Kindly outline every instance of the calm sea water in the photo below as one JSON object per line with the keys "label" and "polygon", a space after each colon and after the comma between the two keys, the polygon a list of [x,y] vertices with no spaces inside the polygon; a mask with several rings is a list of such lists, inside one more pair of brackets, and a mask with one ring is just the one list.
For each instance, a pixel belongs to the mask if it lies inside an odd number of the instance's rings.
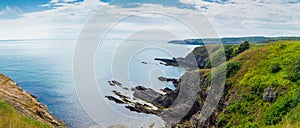
{"label": "calm sea water", "polygon": [[25,40],[21,41],[0,41],[0,72],[10,77],[14,80],[25,90],[29,92],[38,97],[41,102],[47,105],[52,113],[58,118],[62,120],[70,127],[81,127],[85,125],[93,123],[81,107],[79,102],[77,99],[74,87],[73,88],[72,69],[72,59],[75,41],[57,40]]}
{"label": "calm sea water", "polygon": [[[48,106],[53,115],[62,120],[66,123],[68,127],[87,127],[94,123],[85,112],[77,98],[73,81],[72,72],[72,59],[76,41],[72,40],[29,40],[15,41],[0,41],[0,72],[12,78],[25,90],[38,97],[40,101]],[[120,82],[126,83],[126,80],[130,79],[131,85],[142,85],[155,88],[156,89],[163,88],[165,86],[172,88],[172,85],[157,81],[153,83],[150,82],[157,79],[155,78],[161,75],[163,75],[170,77],[180,77],[184,70],[172,67],[166,67],[159,64],[153,60],[156,57],[170,57],[173,55],[158,48],[148,48],[133,55],[128,63],[125,63],[128,68],[127,73],[131,77],[127,78],[121,76],[117,77]],[[117,67],[124,65],[123,61],[118,60],[114,61],[114,57],[106,57],[120,54],[116,54],[113,45],[105,45],[99,48],[96,58],[96,75],[102,89],[106,92],[109,92],[113,89],[108,87],[107,81],[113,79],[111,69],[112,62],[118,62]],[[187,54],[195,46],[191,46],[191,48],[187,48],[185,52],[180,52],[181,56]],[[115,106],[122,111],[128,111],[122,107]],[[142,62],[146,62],[148,64],[143,64]],[[123,72],[116,72],[121,74]]]}

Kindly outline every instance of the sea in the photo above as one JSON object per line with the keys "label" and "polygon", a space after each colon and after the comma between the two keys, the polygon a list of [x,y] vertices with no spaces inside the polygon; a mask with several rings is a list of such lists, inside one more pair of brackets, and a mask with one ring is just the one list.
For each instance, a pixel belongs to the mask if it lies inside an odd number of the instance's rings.
{"label": "sea", "polygon": [[[86,127],[91,127],[104,125],[107,120],[111,120],[110,124],[122,124],[122,122],[118,123],[118,119],[106,113],[99,115],[108,119],[102,122],[94,119],[88,113],[79,100],[74,82],[73,73],[73,63],[74,53],[77,41],[75,40],[65,40],[53,39],[51,40],[4,40],[0,41],[0,73],[4,74],[10,77],[22,88],[37,97],[40,102],[47,105],[53,115],[64,122],[69,128]],[[95,68],[95,77],[99,87],[103,96],[109,95],[113,95],[112,91],[117,87],[111,87],[108,83],[109,80],[115,80],[123,84],[122,86],[130,89],[136,86],[150,87],[158,91],[166,87],[171,89],[175,89],[173,85],[169,83],[160,82],[157,78],[161,76],[172,78],[178,78],[184,74],[185,70],[177,67],[165,66],[154,60],[156,58],[162,58],[183,57],[193,50],[196,45],[190,45],[168,44],[166,40],[143,41],[139,40],[122,41],[118,40],[110,40],[105,43],[100,43],[95,53]],[[112,109],[122,114],[136,116],[140,118],[145,117],[145,115],[129,111],[122,105],[118,105],[113,102],[106,100],[105,104],[112,106]],[[127,95],[132,95],[120,89],[119,90]],[[144,125],[141,123],[137,122],[133,125]],[[99,110],[104,109],[99,105]]]}

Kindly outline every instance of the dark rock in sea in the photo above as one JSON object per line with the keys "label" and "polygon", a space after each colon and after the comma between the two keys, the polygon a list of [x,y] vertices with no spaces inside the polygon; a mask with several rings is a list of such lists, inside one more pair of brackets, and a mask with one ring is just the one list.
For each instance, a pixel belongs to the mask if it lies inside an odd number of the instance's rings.
{"label": "dark rock in sea", "polygon": [[[137,99],[136,102],[130,101],[128,97],[121,93],[122,92],[112,91],[122,100],[108,96],[109,99],[115,102],[122,104],[127,104],[126,108],[132,111],[140,113],[151,114],[157,115],[167,122],[168,126],[189,127],[193,124],[196,126],[216,126],[217,121],[216,116],[218,111],[222,111],[223,107],[223,100],[217,108],[219,110],[214,111],[208,119],[203,122],[199,123],[198,117],[205,102],[212,102],[211,100],[206,101],[206,100],[210,86],[209,81],[209,74],[207,70],[199,71],[189,71],[184,74],[180,79],[176,80],[178,83],[175,87],[174,91],[168,88],[164,88],[162,91],[166,94],[162,94],[150,88],[147,88],[142,86],[138,86],[132,89],[134,97],[130,99]],[[163,81],[175,81],[175,79],[171,79],[163,77],[158,78]],[[140,100],[149,103],[157,108],[156,109],[146,104],[138,102]],[[213,91],[209,93],[214,93]]]}
{"label": "dark rock in sea", "polygon": [[149,64],[146,62],[142,62],[142,64]]}
{"label": "dark rock in sea", "polygon": [[123,125],[113,125],[108,127],[109,128],[129,128]]}
{"label": "dark rock in sea", "polygon": [[155,58],[154,60],[158,61],[162,61],[159,63],[162,64],[166,66],[174,66],[178,67],[179,65],[176,60],[176,58],[171,59],[161,58]]}
{"label": "dark rock in sea", "polygon": [[154,123],[150,125],[149,128],[152,128],[156,125]]}
{"label": "dark rock in sea", "polygon": [[150,88],[146,88],[141,86],[138,86],[134,88],[133,91],[134,91],[133,96],[136,98],[140,99],[144,101],[152,101],[158,97],[162,95],[163,94],[161,94]]}
{"label": "dark rock in sea", "polygon": [[145,108],[144,106],[136,105],[134,106],[125,106],[125,108],[130,109],[128,110],[140,113],[151,114],[156,114],[154,115],[158,114],[157,111],[156,111],[149,109]]}
{"label": "dark rock in sea", "polygon": [[107,99],[113,101],[118,104],[125,104],[125,102],[116,98],[112,96],[105,96]]}
{"label": "dark rock in sea", "polygon": [[115,80],[111,80],[113,81],[108,81],[109,85],[114,86],[118,86],[125,90],[130,90],[128,88],[124,87],[123,87],[121,83]]}
{"label": "dark rock in sea", "polygon": [[108,83],[112,86],[119,86],[123,85],[119,82],[115,80],[111,80],[113,81],[108,81]]}
{"label": "dark rock in sea", "polygon": [[[155,58],[155,60],[160,61],[160,65],[161,64],[168,66],[182,67],[188,69],[200,69],[207,68],[210,60],[207,48],[205,46],[201,46],[194,49],[193,52],[189,53],[186,57],[183,58],[181,57],[169,59],[165,58]],[[212,47],[212,48],[208,50],[210,50],[210,52],[213,52],[219,49],[216,47],[217,48]]]}
{"label": "dark rock in sea", "polygon": [[178,79],[170,78],[164,77],[160,76],[162,77],[158,77],[159,80],[163,82],[178,82]]}
{"label": "dark rock in sea", "polygon": [[112,86],[116,86],[110,81],[108,81],[108,84]]}
{"label": "dark rock in sea", "polygon": [[113,90],[112,92],[119,97],[123,99],[128,99],[130,98],[124,95],[120,92]]}
{"label": "dark rock in sea", "polygon": [[169,93],[173,92],[173,90],[167,87],[163,89],[161,89],[162,92]]}
{"label": "dark rock in sea", "polygon": [[179,83],[179,80],[178,79],[170,78],[162,77],[158,77],[159,80],[163,82],[172,82],[175,87],[177,88]]}

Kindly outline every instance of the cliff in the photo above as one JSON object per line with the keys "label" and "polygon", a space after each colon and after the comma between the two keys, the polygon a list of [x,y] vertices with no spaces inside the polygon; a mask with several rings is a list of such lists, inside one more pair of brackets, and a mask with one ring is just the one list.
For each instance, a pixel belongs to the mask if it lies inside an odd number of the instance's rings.
{"label": "cliff", "polygon": [[[172,90],[166,88],[162,90],[166,94],[160,94],[151,88],[137,87],[133,88],[135,98],[145,101],[159,108],[155,110],[148,106],[134,102],[131,102],[129,97],[118,92],[116,93],[121,101],[127,100],[122,104],[127,104],[126,108],[132,111],[150,114],[154,114],[159,116],[174,127],[251,127],[255,128],[264,127],[300,127],[300,86],[300,41],[278,41],[264,44],[249,44],[247,41],[239,45],[224,45],[224,51],[227,58],[227,62],[221,65],[227,66],[226,82],[223,95],[216,108],[206,120],[200,123],[197,119],[200,113],[207,95],[207,90],[211,88],[209,83],[212,75],[209,63],[206,52],[205,47],[200,47],[196,48],[186,57],[181,59],[189,63],[189,55],[194,55],[198,62],[198,69],[189,68],[185,74],[177,80],[169,81],[173,83],[176,89]],[[198,90],[194,105],[184,101],[191,97],[186,97],[175,103],[177,96],[181,97],[179,93],[187,94],[196,89]],[[187,114],[181,119],[180,123],[174,124],[177,115],[181,115],[181,107],[185,107],[191,106],[188,112],[184,111]],[[155,59],[168,66],[178,66],[174,59]],[[159,80],[167,82],[169,78],[159,77]],[[219,50],[214,50],[217,54]],[[169,110],[169,113],[164,113]]]}
{"label": "cliff", "polygon": [[[50,112],[46,105],[42,104],[37,100],[35,96],[31,95],[30,93],[23,90],[10,78],[2,74],[0,74],[0,98],[12,106],[13,108],[24,116],[47,125],[54,128],[62,128],[66,127],[63,122],[55,118]],[[9,117],[3,117],[6,118],[11,118]]]}

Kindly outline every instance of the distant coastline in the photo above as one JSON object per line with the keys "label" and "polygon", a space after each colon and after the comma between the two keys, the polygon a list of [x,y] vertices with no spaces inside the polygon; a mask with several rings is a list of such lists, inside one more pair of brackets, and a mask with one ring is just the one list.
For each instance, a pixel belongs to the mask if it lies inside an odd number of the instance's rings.
{"label": "distant coastline", "polygon": [[254,36],[252,37],[233,37],[215,38],[209,38],[197,39],[193,39],[175,40],[170,41],[167,43],[178,44],[196,45],[213,44],[217,43],[228,44],[238,44],[244,41],[247,41],[251,43],[263,43],[272,42],[280,40],[284,40],[293,41],[300,40],[300,37],[270,37],[258,36]]}

